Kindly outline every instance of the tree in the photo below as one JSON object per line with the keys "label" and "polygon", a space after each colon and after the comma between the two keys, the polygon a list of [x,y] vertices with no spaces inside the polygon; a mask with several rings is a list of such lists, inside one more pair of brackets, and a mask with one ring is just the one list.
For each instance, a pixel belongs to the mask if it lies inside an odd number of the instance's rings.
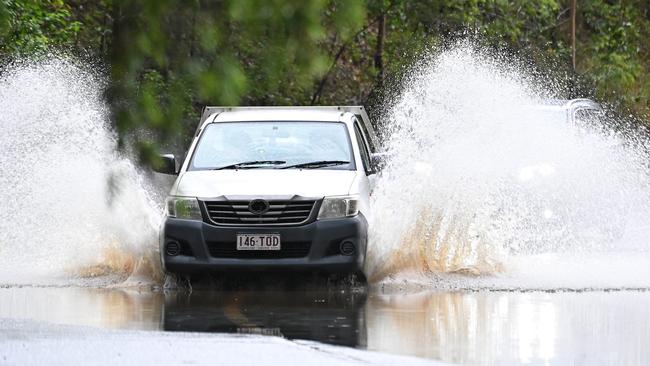
{"label": "tree", "polygon": [[600,98],[650,118],[650,42],[650,2],[643,0],[594,0],[577,2],[575,43],[579,51],[572,71],[571,0],[407,0],[266,0],[0,0],[0,60],[6,60],[62,49],[104,63],[109,71],[110,87],[107,95],[122,144],[129,139],[137,148],[146,163],[155,160],[155,141],[190,136],[201,108],[205,104],[289,105],[366,103],[391,90],[392,83],[383,81],[399,80],[409,65],[431,49],[469,34],[488,47],[532,58],[541,73],[559,73],[574,80],[575,96],[592,90]]}
{"label": "tree", "polygon": [[66,47],[70,41],[76,37],[81,27],[81,23],[73,19],[70,6],[61,0],[40,0],[32,1],[0,0],[0,55],[28,55],[45,51],[53,47]]}
{"label": "tree", "polygon": [[326,59],[319,45],[326,35],[325,22],[329,21],[339,34],[348,34],[363,21],[363,5],[356,1],[316,1],[300,2],[285,0],[272,0],[194,1],[190,3],[178,0],[115,0],[113,6],[113,25],[110,61],[112,86],[109,94],[115,123],[121,136],[131,136],[145,162],[155,161],[155,145],[150,135],[137,131],[148,130],[163,139],[179,134],[186,126],[186,117],[197,115],[198,107],[205,104],[236,105],[247,95],[265,103],[277,104],[294,103],[285,94],[299,94],[325,71]]}

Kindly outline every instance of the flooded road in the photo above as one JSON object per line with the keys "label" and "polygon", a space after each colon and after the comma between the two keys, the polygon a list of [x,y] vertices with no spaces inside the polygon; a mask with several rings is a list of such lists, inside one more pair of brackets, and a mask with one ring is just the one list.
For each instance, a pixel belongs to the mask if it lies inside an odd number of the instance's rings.
{"label": "flooded road", "polygon": [[[6,203],[0,219],[0,364],[49,364],[51,353],[61,357],[59,364],[77,364],[79,348],[106,364],[123,364],[122,354],[129,354],[130,364],[212,364],[223,351],[240,358],[220,360],[222,364],[258,363],[248,352],[271,352],[285,360],[334,365],[331,354],[351,353],[339,363],[370,360],[402,365],[388,355],[362,351],[377,351],[468,365],[517,364],[575,364],[650,365],[650,243],[650,140],[633,126],[607,113],[601,117],[570,115],[550,107],[568,94],[511,65],[511,58],[495,58],[462,43],[413,67],[394,99],[377,118],[391,158],[379,176],[372,196],[366,269],[371,285],[391,292],[302,290],[259,286],[257,291],[222,291],[208,290],[157,292],[132,288],[161,288],[168,282],[159,264],[158,229],[163,218],[163,203],[173,181],[154,176],[119,149],[106,103],[103,77],[61,59],[9,67],[0,77],[0,105],[3,109],[0,147],[5,163],[0,165],[1,199]],[[202,344],[203,358],[175,358],[180,348],[195,356],[197,342]],[[330,346],[334,351],[312,352]]]}
{"label": "flooded road", "polygon": [[14,287],[0,289],[0,318],[32,319],[61,324],[91,326],[103,328],[253,334],[281,337],[292,340],[305,340],[383,352],[429,358],[445,362],[470,365],[571,363],[580,364],[648,364],[650,360],[650,317],[646,314],[650,304],[650,291],[532,292],[487,291],[465,292],[432,292],[383,294],[378,292],[320,291],[231,291],[156,292],[114,289]]}

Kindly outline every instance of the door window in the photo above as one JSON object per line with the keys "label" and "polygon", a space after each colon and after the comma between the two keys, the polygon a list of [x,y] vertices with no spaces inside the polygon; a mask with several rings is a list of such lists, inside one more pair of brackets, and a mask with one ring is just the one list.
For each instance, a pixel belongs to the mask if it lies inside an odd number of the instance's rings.
{"label": "door window", "polygon": [[355,120],[354,127],[356,138],[359,144],[359,148],[362,161],[365,170],[367,175],[372,174],[372,171],[370,158],[370,154],[367,147],[367,143],[364,135],[359,126],[360,125]]}

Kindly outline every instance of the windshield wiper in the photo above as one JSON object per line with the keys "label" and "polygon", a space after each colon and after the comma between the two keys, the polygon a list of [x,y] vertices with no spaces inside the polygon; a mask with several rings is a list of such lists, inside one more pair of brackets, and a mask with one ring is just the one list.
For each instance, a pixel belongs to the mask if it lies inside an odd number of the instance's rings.
{"label": "windshield wiper", "polygon": [[244,168],[248,169],[255,168],[260,168],[255,165],[274,165],[285,164],[287,161],[275,160],[259,160],[255,161],[248,161],[237,163],[215,168],[212,170],[233,169],[237,169]]}
{"label": "windshield wiper", "polygon": [[316,161],[297,164],[293,165],[285,166],[277,168],[278,169],[301,168],[318,168],[328,166],[341,165],[350,163],[349,161],[335,160],[325,160],[321,161]]}

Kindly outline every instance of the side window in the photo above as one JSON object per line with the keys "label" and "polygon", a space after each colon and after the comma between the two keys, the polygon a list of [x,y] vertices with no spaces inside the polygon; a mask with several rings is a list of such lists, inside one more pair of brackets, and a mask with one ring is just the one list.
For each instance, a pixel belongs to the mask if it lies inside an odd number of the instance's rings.
{"label": "side window", "polygon": [[364,137],[365,137],[366,146],[370,149],[369,152],[376,151],[376,145],[375,147],[372,140],[367,137],[370,136],[370,135],[366,125],[363,123],[358,122],[361,121],[361,116],[357,116],[357,122]]}
{"label": "side window", "polygon": [[355,122],[354,127],[356,138],[359,144],[359,148],[361,157],[366,174],[371,174],[371,168],[370,155],[367,146],[366,141],[357,122]]}

